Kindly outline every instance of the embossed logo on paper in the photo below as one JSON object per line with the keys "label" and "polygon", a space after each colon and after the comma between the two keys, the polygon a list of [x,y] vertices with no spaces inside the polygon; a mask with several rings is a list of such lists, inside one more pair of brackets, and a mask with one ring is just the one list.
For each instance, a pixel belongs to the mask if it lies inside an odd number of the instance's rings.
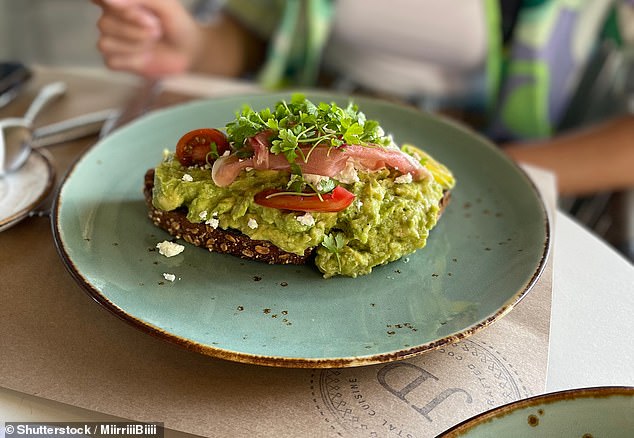
{"label": "embossed logo on paper", "polygon": [[406,438],[434,436],[460,421],[492,408],[530,395],[514,368],[502,355],[483,342],[465,340],[425,354],[409,360],[362,368],[332,369],[315,372],[312,380],[313,400],[322,415],[341,436],[377,437],[390,436]]}

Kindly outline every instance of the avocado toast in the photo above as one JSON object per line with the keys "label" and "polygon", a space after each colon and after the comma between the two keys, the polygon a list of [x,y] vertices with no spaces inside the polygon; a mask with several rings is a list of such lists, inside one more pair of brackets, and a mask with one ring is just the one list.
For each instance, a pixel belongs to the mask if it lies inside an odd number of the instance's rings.
{"label": "avocado toast", "polygon": [[144,189],[150,216],[154,223],[176,237],[210,250],[270,263],[293,264],[314,263],[326,278],[336,275],[356,276],[370,273],[373,267],[393,261],[424,247],[430,231],[435,225],[455,183],[450,171],[420,149],[406,145],[400,148],[386,135],[376,121],[369,120],[353,103],[344,108],[332,103],[313,104],[302,95],[294,95],[289,102],[281,101],[272,109],[255,110],[246,106],[226,128],[226,134],[216,129],[199,129],[185,134],[178,142],[175,153],[167,153],[160,164],[146,174]]}

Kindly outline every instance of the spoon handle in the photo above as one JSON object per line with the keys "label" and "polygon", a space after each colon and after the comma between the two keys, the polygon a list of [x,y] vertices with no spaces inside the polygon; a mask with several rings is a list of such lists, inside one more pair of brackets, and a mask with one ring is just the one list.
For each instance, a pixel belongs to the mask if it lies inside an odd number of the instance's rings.
{"label": "spoon handle", "polygon": [[69,119],[39,128],[34,130],[32,148],[39,148],[63,143],[87,136],[99,133],[106,122],[117,118],[120,114],[119,110],[113,109],[109,109],[85,114]]}
{"label": "spoon handle", "polygon": [[29,107],[24,117],[24,118],[29,125],[32,124],[38,114],[50,101],[64,94],[67,88],[65,82],[56,82],[45,85],[40,91]]}

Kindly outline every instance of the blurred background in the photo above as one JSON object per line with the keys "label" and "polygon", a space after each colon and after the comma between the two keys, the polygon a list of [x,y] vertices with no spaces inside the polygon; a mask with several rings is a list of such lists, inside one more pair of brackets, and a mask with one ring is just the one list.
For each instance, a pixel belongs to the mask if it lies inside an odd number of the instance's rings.
{"label": "blurred background", "polygon": [[[96,49],[98,34],[96,23],[101,11],[88,0],[0,0],[0,60],[17,60],[29,65],[39,65],[104,69],[101,56]],[[580,71],[576,89],[556,129],[563,130],[580,126],[626,112],[634,112],[634,52],[631,45],[634,40],[634,16],[625,14],[617,16],[606,7],[599,7],[613,2],[606,0],[593,0],[587,4],[593,4],[599,17],[595,20],[602,29],[600,36],[593,40],[587,62]],[[561,199],[561,207],[597,233],[630,259],[634,261],[634,190],[627,190],[616,193],[605,193],[579,198]],[[182,0],[183,4],[190,10],[203,14],[214,10],[220,2],[212,0]],[[620,34],[615,36],[616,27]]]}
{"label": "blurred background", "polygon": [[[28,64],[39,64],[61,66],[102,67],[103,63],[96,46],[98,35],[96,23],[101,11],[89,0],[0,0],[0,59],[16,59]],[[197,0],[182,0],[182,4],[192,9]]]}
{"label": "blurred background", "polygon": [[0,0],[0,59],[16,59],[28,64],[95,66],[102,66],[101,58],[96,49],[97,31],[95,24],[99,15],[99,9],[87,0]]}

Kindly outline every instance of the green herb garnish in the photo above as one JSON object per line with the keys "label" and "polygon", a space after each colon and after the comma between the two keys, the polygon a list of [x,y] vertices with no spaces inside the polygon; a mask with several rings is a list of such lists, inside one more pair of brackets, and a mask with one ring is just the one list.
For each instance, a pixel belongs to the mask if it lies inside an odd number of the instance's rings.
{"label": "green herb garnish", "polygon": [[207,163],[207,164],[212,165],[215,160],[219,158],[219,154],[217,146],[218,145],[214,142],[210,142],[210,152],[208,152],[205,158]]}
{"label": "green herb garnish", "polygon": [[[294,163],[298,158],[307,161],[313,149],[321,145],[334,148],[347,144],[353,144],[371,146],[387,146],[391,141],[389,137],[385,136],[377,121],[367,119],[354,103],[350,103],[344,108],[334,103],[321,103],[316,105],[301,94],[294,94],[289,102],[284,101],[278,102],[273,110],[267,108],[258,112],[247,105],[236,115],[236,119],[228,124],[226,128],[227,134],[238,156],[245,156],[246,140],[260,132],[268,130],[271,134],[271,152],[275,154],[283,154],[290,163]],[[308,147],[308,152],[303,152],[302,147]]]}
{"label": "green herb garnish", "polygon": [[[290,194],[310,194],[318,196],[323,201],[322,195],[333,191],[337,185],[337,183],[334,179],[328,178],[323,178],[317,183],[307,181],[298,165],[292,162],[291,167],[291,174],[286,187],[289,191],[283,193]],[[313,193],[306,193],[308,189]]]}
{"label": "green herb garnish", "polygon": [[344,245],[344,240],[342,235],[340,233],[333,236],[332,232],[324,237],[322,244],[329,252],[334,254],[338,263],[339,271],[343,271],[342,270],[341,262],[339,253],[343,249]]}

